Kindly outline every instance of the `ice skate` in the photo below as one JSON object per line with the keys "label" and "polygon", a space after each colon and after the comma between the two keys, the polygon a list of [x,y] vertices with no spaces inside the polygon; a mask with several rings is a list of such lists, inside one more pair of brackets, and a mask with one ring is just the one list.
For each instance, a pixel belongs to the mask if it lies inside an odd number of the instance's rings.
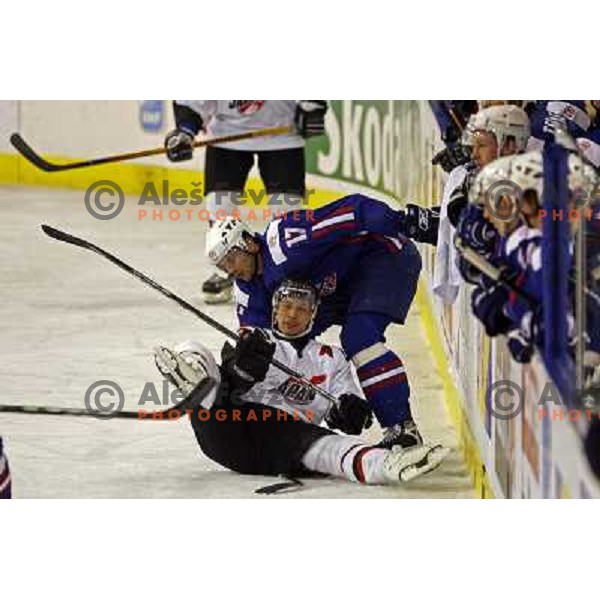
{"label": "ice skate", "polygon": [[390,427],[385,430],[383,440],[377,445],[379,447],[391,449],[396,446],[407,448],[423,445],[423,439],[417,428],[415,422],[411,419],[407,419],[401,423]]}
{"label": "ice skate", "polygon": [[179,352],[163,346],[154,347],[154,356],[156,365],[162,376],[187,395],[204,379],[208,377],[208,372],[200,356],[196,353],[189,351]]}
{"label": "ice skate", "polygon": [[409,448],[394,447],[386,458],[383,465],[385,477],[391,482],[401,482],[405,483],[431,471],[437,467],[449,455],[449,449],[439,445],[432,446],[423,444]]}

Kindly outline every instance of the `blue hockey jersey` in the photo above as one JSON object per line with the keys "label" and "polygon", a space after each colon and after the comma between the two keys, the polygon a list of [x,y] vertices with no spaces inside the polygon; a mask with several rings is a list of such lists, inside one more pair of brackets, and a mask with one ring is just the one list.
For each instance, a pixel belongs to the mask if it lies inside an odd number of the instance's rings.
{"label": "blue hockey jersey", "polygon": [[[271,222],[263,235],[259,236],[263,266],[263,273],[249,282],[237,280],[235,290],[237,315],[241,326],[271,327],[271,297],[278,284],[285,278],[295,278],[311,281],[320,291],[321,302],[312,334],[317,335],[333,324],[342,324],[351,297],[357,293],[355,273],[358,262],[367,256],[384,253],[399,254],[405,245],[413,243],[399,234],[404,213],[391,208],[384,203],[360,194],[352,194],[317,210],[293,211]],[[386,294],[382,287],[381,294]]]}

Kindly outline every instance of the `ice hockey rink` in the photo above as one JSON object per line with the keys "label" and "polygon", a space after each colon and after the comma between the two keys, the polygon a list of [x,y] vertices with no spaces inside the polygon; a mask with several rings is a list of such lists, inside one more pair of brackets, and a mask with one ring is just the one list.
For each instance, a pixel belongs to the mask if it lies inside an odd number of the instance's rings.
{"label": "ice hockey rink", "polygon": [[[47,223],[100,245],[234,329],[235,319],[231,306],[205,307],[200,298],[200,288],[209,268],[203,256],[205,226],[201,221],[139,220],[136,198],[128,198],[120,216],[105,222],[92,217],[85,209],[82,192],[4,186],[0,188],[0,268],[2,280],[2,403],[47,405],[84,408],[84,394],[93,381],[113,380],[125,391],[125,409],[136,410],[145,382],[153,382],[160,393],[163,384],[152,359],[152,347],[159,343],[173,344],[184,339],[199,339],[218,353],[224,337],[166,298],[93,253],[47,238],[39,224]],[[18,498],[261,498],[253,490],[275,482],[274,478],[237,475],[202,457],[187,419],[176,421],[101,420],[66,416],[43,416],[0,413],[0,431],[4,437],[13,476],[13,495]],[[388,328],[388,342],[405,361],[412,388],[413,408],[423,436],[452,448],[450,456],[437,470],[402,487],[369,487],[332,479],[307,480],[303,488],[277,498],[472,498],[472,485],[458,449],[429,346],[423,333],[417,308],[413,309],[406,326]],[[375,425],[364,435],[377,441],[381,433]],[[338,332],[330,331],[323,339],[334,342]]]}

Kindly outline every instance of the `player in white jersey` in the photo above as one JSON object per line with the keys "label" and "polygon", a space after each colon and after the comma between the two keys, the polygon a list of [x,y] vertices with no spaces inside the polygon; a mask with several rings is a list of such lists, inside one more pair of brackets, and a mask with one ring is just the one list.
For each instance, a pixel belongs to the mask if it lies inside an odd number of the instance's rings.
{"label": "player in white jersey", "polygon": [[[203,129],[213,137],[248,133],[259,129],[289,125],[294,131],[288,134],[263,137],[212,146],[206,148],[204,192],[207,206],[213,222],[219,214],[230,215],[235,211],[240,213],[240,195],[243,191],[250,171],[257,158],[259,171],[269,197],[269,204],[271,212],[299,209],[305,196],[305,176],[304,139],[324,133],[324,119],[327,108],[326,101],[260,100],[182,100],[174,102],[176,128],[167,135],[165,142],[168,158],[175,162],[192,159],[194,137]],[[214,273],[203,285],[204,300],[209,303],[229,302],[232,295],[233,279]]]}
{"label": "player in white jersey", "polygon": [[[299,476],[320,473],[368,484],[386,484],[407,481],[436,467],[447,456],[447,450],[439,446],[420,446],[407,449],[399,447],[388,449],[371,446],[356,436],[372,424],[372,412],[354,379],[351,366],[340,348],[320,343],[309,336],[318,303],[316,291],[309,283],[287,280],[278,287],[273,299],[273,322],[271,331],[256,329],[244,333],[235,348],[226,344],[220,369],[211,353],[198,342],[184,342],[171,351],[161,347],[157,352],[157,365],[163,374],[177,384],[183,380],[193,388],[203,377],[212,376],[220,382],[220,388],[204,400],[200,409],[192,413],[191,421],[199,446],[208,457],[231,470],[246,474]],[[301,373],[303,377],[338,398],[338,405],[330,409],[329,402],[301,381],[282,373],[269,363],[273,356]],[[338,429],[350,435],[338,435],[331,430]],[[320,426],[324,421],[331,429]]]}

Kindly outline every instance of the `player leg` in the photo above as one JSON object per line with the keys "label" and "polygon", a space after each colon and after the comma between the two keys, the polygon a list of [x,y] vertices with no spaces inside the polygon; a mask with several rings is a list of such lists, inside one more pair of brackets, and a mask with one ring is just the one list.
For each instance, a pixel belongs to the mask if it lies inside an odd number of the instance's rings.
{"label": "player leg", "polygon": [[3,443],[2,437],[0,435],[0,499],[11,499],[11,477],[7,458],[4,452]]}
{"label": "player leg", "polygon": [[304,147],[258,152],[258,165],[260,174],[267,191],[268,199],[266,210],[270,213],[270,218],[276,217],[277,213],[306,209],[305,200],[305,180],[306,176]]}
{"label": "player leg", "polygon": [[[205,188],[206,206],[211,218],[209,226],[222,215],[232,215],[234,210],[240,210],[238,199],[244,190],[248,175],[253,165],[254,157],[252,152],[232,150],[209,146],[206,150],[205,165]],[[204,282],[202,289],[205,301],[210,304],[225,303],[231,301],[233,288],[233,278],[214,271],[208,280]]]}
{"label": "player leg", "polygon": [[415,294],[421,267],[421,258],[414,244],[407,242],[399,252],[375,252],[364,257],[358,265],[351,287],[352,293],[346,321],[342,329],[341,338],[342,346],[355,365],[361,386],[380,424],[386,430],[382,444],[387,447],[397,445],[406,447],[422,444],[422,439],[412,417],[409,400],[410,388],[405,367],[398,355],[385,345],[385,332],[390,323],[404,323]]}
{"label": "player leg", "polygon": [[[191,424],[200,448],[206,456],[228,469],[244,474],[301,476],[316,472],[367,484],[388,484],[408,481],[435,468],[447,456],[447,451],[439,446],[423,446],[407,449],[397,447],[390,450],[366,445],[358,438],[343,436],[312,423],[308,423],[285,411],[262,404],[250,403],[231,396],[223,384],[190,414]],[[220,381],[220,375],[211,352],[198,342],[184,342],[171,351],[161,348],[156,353],[160,372],[186,393],[198,384],[203,377],[210,376]]]}
{"label": "player leg", "polygon": [[[212,352],[202,344],[192,341],[187,341],[177,345],[171,350],[165,347],[155,348],[155,361],[161,374],[186,395],[204,378],[210,376],[220,383],[218,387],[197,407],[188,416],[198,444],[204,455],[226,468],[242,473],[255,473],[259,472],[257,459],[253,449],[247,425],[252,417],[249,413],[247,407],[231,398],[225,384],[222,382],[220,372]],[[260,409],[262,405],[255,405]]]}
{"label": "player leg", "polygon": [[210,412],[210,417],[192,414],[192,425],[202,452],[216,462],[241,474],[301,477],[316,473],[337,477],[365,484],[395,484],[409,481],[432,470],[440,464],[448,454],[448,450],[438,446],[417,446],[408,449],[399,447],[387,449],[365,445],[361,439],[337,434],[323,427],[294,418],[292,414],[260,404],[232,400],[227,394],[222,394]]}
{"label": "player leg", "polygon": [[436,468],[448,456],[449,450],[440,446],[417,445],[407,449],[397,446],[391,449],[365,445],[361,439],[347,436],[334,435],[324,436],[313,443],[302,458],[302,464],[312,471],[331,475],[352,481],[371,485],[407,482]]}

